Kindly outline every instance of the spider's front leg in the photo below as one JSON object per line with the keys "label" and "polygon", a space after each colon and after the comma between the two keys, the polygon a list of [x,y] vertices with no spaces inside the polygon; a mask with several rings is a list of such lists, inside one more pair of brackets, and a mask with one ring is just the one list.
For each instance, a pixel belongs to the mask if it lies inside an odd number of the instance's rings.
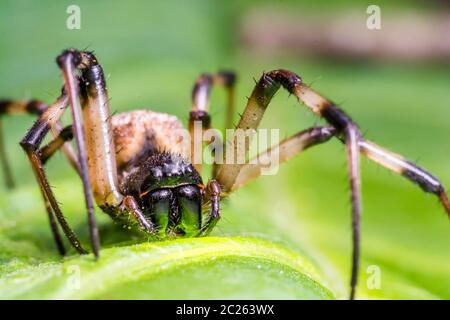
{"label": "spider's front leg", "polygon": [[[352,151],[349,156],[350,159],[353,154],[353,150],[358,150],[372,160],[392,171],[400,174],[412,182],[420,186],[425,192],[434,194],[438,197],[445,210],[450,218],[450,203],[445,189],[440,181],[426,170],[407,160],[403,157],[390,151],[386,150],[372,142],[362,138],[358,130],[352,130],[357,127],[346,113],[339,108],[332,102],[319,94],[302,82],[300,78],[285,70],[278,70],[273,73],[281,79],[289,78],[283,86],[298,97],[307,107],[315,113],[324,118],[340,132],[346,133],[344,137],[340,136],[339,139],[348,145],[351,143],[355,145],[348,149]],[[354,137],[349,137],[348,132],[353,132]],[[293,77],[298,77],[298,80],[292,81]]]}
{"label": "spider's front leg", "polygon": [[[115,216],[130,214],[144,230],[150,233],[154,231],[153,226],[144,216],[140,210],[135,198],[122,195],[118,182],[116,158],[116,152],[112,130],[110,107],[106,84],[102,67],[91,52],[81,52],[74,49],[65,50],[56,60],[64,75],[66,92],[69,96],[73,119],[72,130],[77,143],[78,155],[78,160],[88,215],[89,226],[93,251],[96,257],[99,257],[100,242],[97,228],[94,217],[93,196],[97,205],[104,211]],[[81,74],[80,79],[74,74],[77,69]]]}
{"label": "spider's front leg", "polygon": [[[337,134],[343,136],[347,146],[352,207],[353,253],[352,264],[351,291],[350,298],[354,297],[356,283],[359,266],[359,245],[361,200],[360,189],[360,164],[358,143],[361,136],[360,132],[356,124],[340,109],[308,88],[296,74],[285,70],[275,70],[263,75],[254,89],[242,116],[237,128],[245,130],[252,129],[256,129],[259,125],[266,110],[272,98],[281,86],[300,99],[315,113],[324,118],[337,130]],[[219,183],[224,186],[225,191],[231,191],[237,179],[245,164],[237,164],[231,164],[223,165],[217,176]],[[233,143],[227,146],[226,154],[237,154],[242,147],[236,135]],[[251,139],[243,148],[248,151]]]}
{"label": "spider's front leg", "polygon": [[[411,181],[420,185],[424,191],[437,194],[450,217],[450,204],[444,188],[440,181],[423,169],[406,160],[402,157],[383,149],[368,141],[363,140],[357,126],[348,115],[334,104],[310,88],[294,73],[284,70],[275,70],[264,74],[255,87],[237,127],[244,130],[257,128],[272,98],[281,86],[294,95],[314,113],[325,119],[332,127],[325,132],[316,128],[305,131],[284,141],[277,147],[281,163],[305,148],[328,140],[331,136],[335,135],[346,144],[348,156],[350,185],[352,194],[352,218],[353,244],[351,286],[350,298],[354,299],[359,265],[359,249],[360,229],[359,224],[361,211],[359,154],[360,150],[371,159],[392,170],[403,175]],[[221,166],[220,170],[216,178],[225,192],[233,191],[261,174],[259,165],[239,164],[226,164]],[[226,154],[236,154],[242,147],[235,136],[231,144],[227,145]],[[252,139],[251,135],[249,141],[245,142],[244,149],[247,153]]]}
{"label": "spider's front leg", "polygon": [[220,219],[220,211],[221,189],[220,184],[216,180],[212,179],[208,183],[205,190],[203,200],[204,206],[208,209],[209,208],[208,217],[201,229],[198,236],[205,236],[209,234],[213,229],[217,223]]}
{"label": "spider's front leg", "polygon": [[366,140],[360,140],[359,145],[361,152],[367,156],[368,158],[394,172],[400,174],[412,182],[420,186],[425,192],[433,194],[437,196],[446,211],[449,218],[450,218],[450,203],[445,189],[440,180],[424,169],[409,161],[402,156],[385,149],[370,141]]}

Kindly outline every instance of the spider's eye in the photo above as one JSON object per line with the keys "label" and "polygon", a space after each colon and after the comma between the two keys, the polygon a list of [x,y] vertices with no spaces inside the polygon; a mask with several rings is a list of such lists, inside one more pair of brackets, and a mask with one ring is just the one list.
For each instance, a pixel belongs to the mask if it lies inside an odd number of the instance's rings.
{"label": "spider's eye", "polygon": [[163,237],[165,235],[169,220],[169,207],[172,196],[171,190],[165,189],[161,189],[153,192],[149,195],[149,200],[151,208],[152,218],[155,224],[157,225],[159,234]]}
{"label": "spider's eye", "polygon": [[180,227],[184,232],[186,236],[195,236],[201,228],[201,195],[200,191],[198,187],[194,185],[186,185],[177,188],[177,196],[178,204],[181,216],[180,223]]}

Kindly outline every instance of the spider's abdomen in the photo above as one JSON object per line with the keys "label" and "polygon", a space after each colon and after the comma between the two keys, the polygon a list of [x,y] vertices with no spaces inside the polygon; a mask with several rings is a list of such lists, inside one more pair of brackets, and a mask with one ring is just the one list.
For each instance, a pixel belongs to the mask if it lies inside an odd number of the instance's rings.
{"label": "spider's abdomen", "polygon": [[148,155],[155,152],[165,152],[178,155],[188,159],[189,157],[189,142],[184,137],[185,131],[182,124],[176,116],[144,110],[137,110],[118,114],[112,117],[113,134],[116,153],[116,159],[119,172],[126,170],[131,166],[136,163],[146,159]]}

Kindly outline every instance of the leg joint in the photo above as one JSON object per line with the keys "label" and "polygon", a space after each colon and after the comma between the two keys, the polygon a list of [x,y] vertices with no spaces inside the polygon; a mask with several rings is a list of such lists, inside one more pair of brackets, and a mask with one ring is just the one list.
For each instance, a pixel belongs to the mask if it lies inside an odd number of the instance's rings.
{"label": "leg joint", "polygon": [[207,95],[209,96],[213,80],[212,76],[209,74],[205,73],[200,75],[195,84],[192,91],[192,100],[195,101],[197,96],[202,90],[206,90]]}
{"label": "leg joint", "polygon": [[20,144],[25,151],[35,151],[39,147],[43,140],[46,134],[49,132],[50,128],[47,122],[41,121],[43,120],[38,120],[27,133],[23,139],[21,140]]}
{"label": "leg joint", "polygon": [[235,86],[237,78],[237,76],[234,72],[225,70],[223,70],[218,72],[218,76],[222,79],[223,83],[226,88],[230,88]]}
{"label": "leg joint", "polygon": [[202,125],[202,128],[205,129],[209,128],[211,124],[211,118],[208,112],[200,110],[198,111],[191,111],[189,114],[189,122],[192,123],[195,121],[201,121]]}
{"label": "leg joint", "polygon": [[330,104],[322,109],[321,114],[325,119],[326,121],[332,125],[340,132],[352,130],[359,132],[359,128],[347,114],[342,110],[334,104]]}
{"label": "leg joint", "polygon": [[280,69],[278,70],[274,70],[267,73],[264,76],[272,79],[283,86],[283,87],[291,93],[294,93],[294,88],[303,83],[302,79],[296,74],[292,72],[287,70]]}
{"label": "leg joint", "polygon": [[73,133],[72,125],[71,125],[64,127],[61,131],[59,135],[64,141],[68,141],[73,139],[74,136]]}

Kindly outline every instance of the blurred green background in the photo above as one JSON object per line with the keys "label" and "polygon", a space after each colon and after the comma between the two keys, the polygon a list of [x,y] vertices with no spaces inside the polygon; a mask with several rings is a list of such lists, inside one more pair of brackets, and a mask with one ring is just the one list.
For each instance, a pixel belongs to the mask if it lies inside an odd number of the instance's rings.
{"label": "blurred green background", "polygon": [[[450,64],[445,62],[413,62],[328,59],[298,54],[266,55],[253,52],[241,44],[240,29],[248,13],[260,8],[283,10],[312,18],[326,14],[335,15],[350,8],[365,16],[369,1],[274,1],[167,1],[155,3],[132,1],[4,1],[0,2],[0,98],[37,98],[50,102],[58,95],[63,81],[53,58],[66,47],[94,50],[106,73],[113,112],[142,108],[175,114],[186,123],[192,86],[198,74],[228,68],[238,71],[237,105],[241,112],[255,81],[264,72],[278,67],[295,71],[316,89],[340,104],[360,126],[368,138],[419,163],[438,176],[446,186],[450,186]],[[298,156],[282,167],[277,175],[263,177],[233,195],[223,210],[223,219],[214,232],[215,236],[241,235],[267,238],[304,252],[325,275],[331,291],[339,298],[345,298],[349,279],[351,247],[350,211],[345,152],[339,141],[332,141]],[[359,295],[366,298],[450,298],[450,223],[436,199],[400,177],[364,159],[362,163],[363,184],[362,253]],[[31,116],[17,116],[4,119],[8,153],[18,187],[12,193],[0,185],[0,296],[3,282],[20,268],[57,259],[37,185],[25,156],[17,144],[32,123]],[[88,239],[82,201],[81,184],[59,153],[49,164],[47,171],[63,209],[85,243]],[[277,282],[268,288],[247,291],[235,284],[237,292],[209,292],[206,297],[189,282],[183,286],[183,279],[195,279],[200,288],[215,276],[199,267],[188,268],[180,275],[170,275],[180,288],[173,296],[154,293],[150,297],[225,298],[297,298],[297,294],[276,290]],[[321,122],[284,92],[279,92],[262,124],[262,128],[280,128],[283,136]],[[433,12],[441,10],[440,4],[431,5],[415,1],[399,1],[395,3],[379,2],[383,14],[396,14],[412,8]],[[110,228],[110,220],[98,211],[104,245],[111,246],[126,239],[127,235]],[[220,127],[225,117],[224,92],[214,89],[212,100],[213,123]],[[76,4],[81,7],[81,30],[66,29],[67,5]],[[369,265],[379,266],[381,273],[381,289],[369,290],[366,285]],[[250,272],[244,268],[235,270],[232,263],[226,267],[232,274]],[[148,279],[149,287],[157,291],[158,285]],[[226,287],[226,277],[215,281]],[[264,277],[249,277],[254,284]]]}

